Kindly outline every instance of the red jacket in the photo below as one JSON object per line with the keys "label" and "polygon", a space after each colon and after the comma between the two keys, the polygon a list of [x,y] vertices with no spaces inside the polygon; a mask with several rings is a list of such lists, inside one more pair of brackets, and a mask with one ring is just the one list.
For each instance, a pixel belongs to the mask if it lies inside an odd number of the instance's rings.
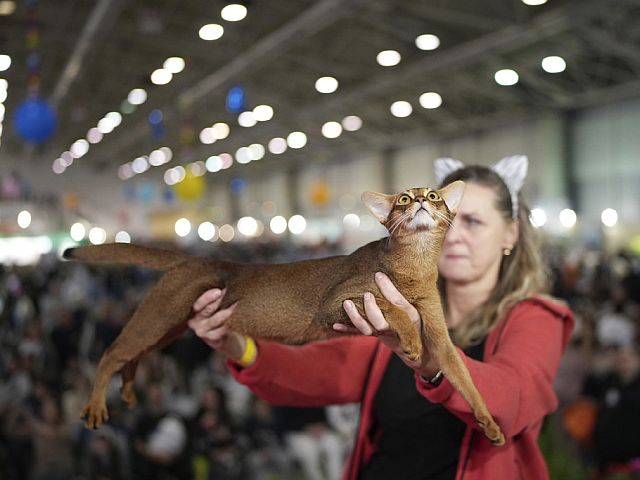
{"label": "red jacket", "polygon": [[[519,303],[489,335],[485,344],[483,362],[470,359],[460,352],[477,387],[508,440],[503,447],[494,447],[482,434],[467,403],[446,379],[437,387],[433,387],[416,378],[416,385],[419,392],[432,402],[440,403],[467,424],[461,447],[456,480],[540,480],[549,478],[537,441],[543,418],[557,407],[557,399],[553,389],[553,381],[563,352],[570,337],[574,322],[572,312],[567,308],[543,299],[529,299]],[[375,337],[357,336],[312,343],[301,346],[288,346],[262,341],[258,343],[259,354],[254,365],[244,369],[232,362],[228,364],[235,378],[252,389],[254,393],[269,402],[280,405],[313,406],[361,402],[360,423],[357,438],[344,479],[355,480],[362,465],[366,463],[375,450],[375,440],[370,435],[373,401],[392,352],[381,344]],[[425,431],[425,449],[429,444],[429,434]]]}

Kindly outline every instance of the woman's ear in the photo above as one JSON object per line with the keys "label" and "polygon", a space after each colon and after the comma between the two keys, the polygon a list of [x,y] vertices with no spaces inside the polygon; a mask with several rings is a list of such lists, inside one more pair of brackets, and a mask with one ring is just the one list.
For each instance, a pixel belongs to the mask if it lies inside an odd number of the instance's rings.
{"label": "woman's ear", "polygon": [[462,198],[465,188],[465,184],[462,180],[457,180],[442,188],[438,191],[441,196],[444,200],[448,208],[451,213],[455,214]]}
{"label": "woman's ear", "polygon": [[361,197],[364,204],[377,219],[380,223],[384,224],[386,222],[393,207],[396,195],[389,195],[373,192],[364,192]]}
{"label": "woman's ear", "polygon": [[519,220],[512,220],[508,222],[507,228],[505,232],[505,240],[504,244],[514,246],[517,244],[519,237]]}

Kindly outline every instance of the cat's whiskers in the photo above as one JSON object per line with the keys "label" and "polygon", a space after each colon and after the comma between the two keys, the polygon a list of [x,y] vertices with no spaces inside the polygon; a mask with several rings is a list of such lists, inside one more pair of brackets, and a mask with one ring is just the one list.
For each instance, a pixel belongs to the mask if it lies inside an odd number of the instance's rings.
{"label": "cat's whiskers", "polygon": [[453,221],[445,215],[437,210],[433,212],[434,216],[440,219],[446,223],[449,227],[449,228],[453,228]]}

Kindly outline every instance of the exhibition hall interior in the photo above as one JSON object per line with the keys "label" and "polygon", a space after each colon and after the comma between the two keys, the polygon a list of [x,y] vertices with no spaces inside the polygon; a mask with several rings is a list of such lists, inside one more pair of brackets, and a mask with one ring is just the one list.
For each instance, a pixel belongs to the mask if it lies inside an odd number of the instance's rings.
{"label": "exhibition hall interior", "polygon": [[[310,480],[393,478],[350,471],[365,414],[359,401],[280,405],[240,382],[223,351],[206,343],[193,327],[167,346],[138,359],[134,386],[139,402],[131,409],[120,397],[121,379],[116,374],[107,387],[109,419],[100,429],[86,429],[80,415],[96,376],[96,367],[161,273],[133,265],[94,265],[62,259],[65,249],[86,245],[136,244],[244,264],[281,264],[344,255],[390,234],[361,196],[365,191],[394,195],[415,187],[440,188],[443,177],[433,169],[438,158],[448,164],[494,166],[504,158],[526,158],[520,188],[497,172],[539,244],[538,267],[547,277],[545,294],[572,311],[575,323],[552,375],[554,403],[531,428],[552,480],[635,479],[640,477],[640,135],[640,0],[267,0],[0,0],[0,479],[83,479]],[[506,248],[502,262],[517,260],[517,243]],[[507,442],[531,431],[526,427]],[[437,287],[444,293],[445,273]]]}

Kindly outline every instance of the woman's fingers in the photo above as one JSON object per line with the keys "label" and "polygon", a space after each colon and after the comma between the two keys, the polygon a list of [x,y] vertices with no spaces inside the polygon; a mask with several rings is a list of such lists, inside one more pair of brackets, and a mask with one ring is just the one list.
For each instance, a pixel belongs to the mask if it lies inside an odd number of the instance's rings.
{"label": "woman's fingers", "polygon": [[204,292],[201,296],[197,298],[192,307],[194,312],[199,313],[204,309],[208,307],[211,312],[208,316],[212,313],[217,309],[224,294],[227,290],[217,289],[211,289]]}
{"label": "woman's fingers", "polygon": [[362,333],[357,328],[345,324],[339,323],[334,323],[332,326],[334,330],[343,333],[349,333],[353,334]]}
{"label": "woman's fingers", "polygon": [[375,280],[383,296],[390,302],[405,311],[416,325],[420,325],[420,317],[418,312],[414,306],[406,300],[406,299],[397,289],[388,276],[381,272],[377,272],[375,275]]}
{"label": "woman's fingers", "polygon": [[368,320],[375,330],[379,332],[387,331],[389,329],[389,325],[380,309],[375,300],[375,297],[369,292],[364,293],[364,309]]}
{"label": "woman's fingers", "polygon": [[198,315],[187,322],[189,326],[196,334],[198,336],[202,338],[207,338],[206,334],[211,331],[220,328],[234,312],[238,302],[234,302],[230,307],[216,311],[213,315],[205,317],[200,315]]}
{"label": "woman's fingers", "polygon": [[374,331],[367,321],[361,316],[356,307],[354,303],[350,300],[343,301],[343,307],[348,316],[355,327],[363,334],[368,335],[372,335]]}

